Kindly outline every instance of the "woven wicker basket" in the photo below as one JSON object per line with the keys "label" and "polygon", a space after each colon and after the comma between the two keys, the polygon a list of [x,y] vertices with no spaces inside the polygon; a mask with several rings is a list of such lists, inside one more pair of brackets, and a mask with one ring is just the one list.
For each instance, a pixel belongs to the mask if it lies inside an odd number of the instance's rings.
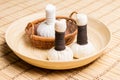
{"label": "woven wicker basket", "polygon": [[[38,19],[32,22],[28,23],[28,24],[25,30],[28,38],[29,38],[33,46],[41,49],[49,49],[53,47],[54,45],[55,38],[44,37],[40,36],[37,35],[36,31],[39,23],[43,22],[45,19],[46,18],[40,18],[42,19]],[[67,17],[59,16],[55,18],[58,19],[66,19],[67,27],[67,29],[65,33],[65,41],[66,45],[67,45],[73,42],[77,33],[77,29],[75,20],[72,19]]]}

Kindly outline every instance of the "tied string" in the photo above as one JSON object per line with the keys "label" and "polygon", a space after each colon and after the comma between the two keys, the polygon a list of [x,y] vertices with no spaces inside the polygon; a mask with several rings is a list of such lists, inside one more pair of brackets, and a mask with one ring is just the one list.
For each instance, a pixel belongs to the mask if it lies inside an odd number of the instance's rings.
{"label": "tied string", "polygon": [[59,32],[55,31],[55,50],[60,51],[61,51],[65,49],[65,39],[64,41],[65,36],[65,32]]}
{"label": "tied string", "polygon": [[88,43],[87,38],[87,25],[83,25],[85,26],[78,26],[78,32],[77,39],[77,43],[81,45],[84,45]]}

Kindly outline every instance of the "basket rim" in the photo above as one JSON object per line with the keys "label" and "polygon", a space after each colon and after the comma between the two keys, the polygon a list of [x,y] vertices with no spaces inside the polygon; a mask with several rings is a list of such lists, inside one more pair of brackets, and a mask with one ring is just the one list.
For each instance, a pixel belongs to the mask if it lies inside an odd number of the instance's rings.
{"label": "basket rim", "polygon": [[[30,37],[31,39],[38,40],[38,39],[42,41],[54,41],[56,39],[52,37],[48,37],[38,36],[34,34],[31,34]],[[63,16],[56,16],[56,19],[65,19],[74,21],[75,25],[76,23],[77,22],[73,19],[69,17]],[[40,18],[35,20],[29,23],[33,23],[31,24],[33,25],[38,22],[40,21],[41,22],[45,20],[44,16],[43,18]],[[65,38],[70,37],[71,35],[71,37],[76,34],[77,34],[77,28],[75,31],[66,35],[65,34]],[[28,30],[27,26],[26,29],[27,30]]]}
{"label": "basket rim", "polygon": [[[45,41],[45,40],[48,41],[54,41],[56,39],[51,37],[46,37],[34,35],[32,33],[31,38],[35,40],[38,39]],[[65,35],[65,38],[69,37],[76,34],[77,32],[77,30],[73,31],[75,32]]]}

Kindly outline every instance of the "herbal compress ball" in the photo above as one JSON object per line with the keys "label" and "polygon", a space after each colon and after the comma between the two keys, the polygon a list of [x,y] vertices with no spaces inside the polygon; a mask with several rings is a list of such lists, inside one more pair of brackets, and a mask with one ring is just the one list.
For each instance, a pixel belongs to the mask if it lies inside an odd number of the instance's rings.
{"label": "herbal compress ball", "polygon": [[65,46],[65,40],[64,40],[66,28],[66,21],[63,19],[59,21],[56,21],[55,28],[55,47],[54,47],[51,49],[50,50],[48,54],[48,60],[65,61],[68,61],[73,60],[73,55],[72,51],[69,47]]}
{"label": "herbal compress ball", "polygon": [[77,14],[76,18],[77,17],[78,34],[77,35],[77,42],[73,43],[71,46],[71,48],[73,52],[75,58],[78,58],[89,55],[90,54],[95,51],[95,49],[91,42],[89,40],[88,42],[87,33],[87,24],[88,20],[86,15],[84,14]]}
{"label": "herbal compress ball", "polygon": [[40,23],[37,29],[37,35],[45,37],[55,37],[55,28],[54,30],[55,22],[55,13],[56,9],[55,6],[54,6],[50,4],[48,6],[47,4],[45,11],[46,9],[46,20],[45,21]]}

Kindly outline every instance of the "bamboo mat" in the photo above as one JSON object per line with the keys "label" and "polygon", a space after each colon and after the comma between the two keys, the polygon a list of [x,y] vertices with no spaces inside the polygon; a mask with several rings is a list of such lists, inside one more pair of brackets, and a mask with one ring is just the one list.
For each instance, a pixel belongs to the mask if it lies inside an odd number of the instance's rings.
{"label": "bamboo mat", "polygon": [[[120,80],[120,24],[120,0],[0,0],[0,80]],[[23,61],[16,56],[7,45],[5,41],[4,36],[6,30],[12,22],[23,17],[34,13],[41,12],[40,16],[44,14],[44,7],[49,3],[50,3],[54,4],[57,8],[57,15],[63,15],[67,16],[73,11],[82,12],[87,14],[88,15],[96,18],[105,24],[106,24],[112,33],[112,40],[110,45],[107,49],[103,51],[104,55],[103,55],[98,59],[90,64],[83,67],[78,68],[70,70],[58,71],[48,70],[40,68],[35,67]]]}

